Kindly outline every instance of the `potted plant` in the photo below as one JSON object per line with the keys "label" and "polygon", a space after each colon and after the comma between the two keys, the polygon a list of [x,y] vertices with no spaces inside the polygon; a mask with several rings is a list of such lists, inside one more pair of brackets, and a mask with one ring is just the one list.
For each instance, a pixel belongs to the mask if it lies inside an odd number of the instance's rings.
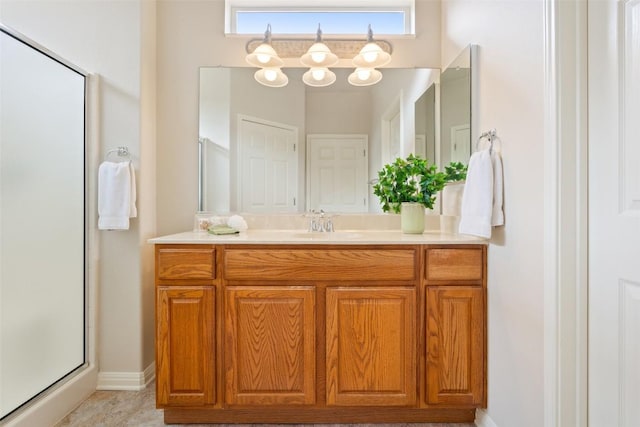
{"label": "potted plant", "polygon": [[398,158],[392,163],[385,165],[378,173],[378,181],[373,188],[373,192],[380,200],[384,212],[392,211],[401,214],[401,225],[403,233],[420,234],[424,231],[424,216],[425,208],[433,209],[437,194],[449,182],[464,180],[466,176],[466,166],[458,162],[453,162],[446,166],[444,172],[438,172],[436,164],[429,164],[427,160],[411,154],[406,159]]}

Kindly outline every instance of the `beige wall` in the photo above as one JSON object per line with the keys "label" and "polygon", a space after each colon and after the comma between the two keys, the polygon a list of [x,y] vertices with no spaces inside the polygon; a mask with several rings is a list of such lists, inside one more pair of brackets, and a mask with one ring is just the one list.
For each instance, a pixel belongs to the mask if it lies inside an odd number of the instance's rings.
{"label": "beige wall", "polygon": [[[153,260],[150,246],[145,243],[147,238],[155,235],[155,171],[154,148],[155,118],[155,60],[154,56],[155,26],[155,6],[152,2],[128,1],[109,2],[61,1],[20,1],[2,0],[0,12],[2,22],[89,72],[100,75],[99,108],[99,146],[100,162],[108,149],[123,145],[129,146],[138,179],[138,219],[132,219],[130,231],[96,233],[99,241],[99,279],[98,358],[101,372],[138,374],[154,361],[153,332]],[[94,193],[92,203],[98,203]]]}
{"label": "beige wall", "polygon": [[[158,234],[165,234],[187,230],[192,227],[193,216],[197,208],[197,167],[198,113],[198,68],[202,66],[247,66],[244,60],[246,38],[224,36],[224,1],[191,1],[159,0],[157,6],[158,42],[158,98],[157,159],[158,179],[157,183],[158,223]],[[440,2],[428,0],[416,0],[416,37],[393,40],[394,54],[391,67],[440,67]]]}
{"label": "beige wall", "polygon": [[488,291],[488,357],[488,414],[497,426],[540,426],[544,424],[543,352],[543,226],[544,193],[543,188],[544,93],[543,68],[543,2],[538,0],[508,0],[502,1],[448,0],[442,3],[442,63],[449,63],[463,47],[470,43],[479,44],[478,131],[485,131],[495,127],[501,140],[504,165],[506,227],[496,229],[489,248]]}

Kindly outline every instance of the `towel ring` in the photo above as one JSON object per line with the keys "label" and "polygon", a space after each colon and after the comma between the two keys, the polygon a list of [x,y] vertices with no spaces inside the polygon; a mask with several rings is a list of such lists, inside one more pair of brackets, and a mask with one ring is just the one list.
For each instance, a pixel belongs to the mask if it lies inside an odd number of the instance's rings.
{"label": "towel ring", "polygon": [[106,152],[106,157],[108,160],[109,155],[115,153],[116,153],[118,157],[129,157],[130,153],[128,147],[124,146],[120,146],[116,148],[110,150]]}
{"label": "towel ring", "polygon": [[496,129],[492,129],[490,130],[482,133],[478,138],[476,142],[476,151],[478,151],[479,147],[480,144],[483,139],[487,139],[490,145],[489,148],[489,153],[491,153],[493,149],[493,144],[497,134]]}

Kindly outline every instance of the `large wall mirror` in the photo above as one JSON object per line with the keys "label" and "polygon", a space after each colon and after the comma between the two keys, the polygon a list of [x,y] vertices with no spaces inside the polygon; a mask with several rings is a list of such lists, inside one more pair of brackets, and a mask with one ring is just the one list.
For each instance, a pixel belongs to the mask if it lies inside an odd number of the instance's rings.
{"label": "large wall mirror", "polygon": [[[267,88],[254,81],[254,68],[202,67],[200,73],[199,147],[199,210],[218,213],[235,212],[267,213],[286,212],[302,212],[313,209],[335,212],[380,212],[378,200],[371,192],[370,182],[385,163],[413,152],[439,164],[451,162],[451,137],[439,139],[443,133],[451,134],[456,129],[454,142],[460,143],[466,135],[466,160],[460,152],[456,158],[466,163],[471,148],[470,78],[447,77],[445,82],[438,69],[383,69],[383,81],[368,87],[355,87],[346,82],[351,69],[335,69],[337,81],[329,87],[313,88],[302,83],[302,75],[307,69],[284,69],[290,81],[284,88]],[[470,53],[468,61],[456,60],[452,66],[455,70],[470,69]],[[437,104],[443,96],[447,97],[447,111],[439,112],[443,107]],[[459,83],[465,87],[454,88]]]}

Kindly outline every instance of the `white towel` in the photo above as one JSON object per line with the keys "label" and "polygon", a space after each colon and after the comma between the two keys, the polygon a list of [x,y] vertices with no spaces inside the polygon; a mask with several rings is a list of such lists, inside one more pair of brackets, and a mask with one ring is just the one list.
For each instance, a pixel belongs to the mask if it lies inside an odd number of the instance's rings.
{"label": "white towel", "polygon": [[137,217],[137,212],[135,204],[136,200],[136,188],[134,168],[130,161],[122,162],[107,162],[102,163],[99,168],[98,187],[98,211],[99,217],[98,228],[102,230],[127,230],[129,227],[129,218]]}
{"label": "white towel", "polygon": [[491,156],[493,171],[493,201],[491,226],[499,226],[504,225],[503,200],[503,172],[501,156],[499,151],[494,148],[491,152]]}
{"label": "white towel", "polygon": [[460,223],[459,228],[459,233],[474,235],[485,238],[491,238],[492,226],[504,224],[504,220],[502,204],[502,194],[503,190],[502,177],[502,165],[500,154],[495,150],[486,149],[475,153],[470,158],[464,190],[462,198]]}

